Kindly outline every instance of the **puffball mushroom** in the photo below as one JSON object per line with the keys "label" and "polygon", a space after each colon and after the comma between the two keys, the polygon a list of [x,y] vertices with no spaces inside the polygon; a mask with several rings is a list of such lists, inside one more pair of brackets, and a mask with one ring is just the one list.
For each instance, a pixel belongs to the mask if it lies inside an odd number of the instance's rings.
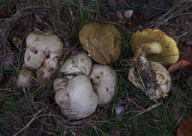
{"label": "puffball mushroom", "polygon": [[67,84],[70,79],[77,75],[83,74],[87,76],[89,75],[91,70],[92,64],[92,60],[88,57],[87,53],[83,52],[81,52],[75,55],[70,56],[65,62],[60,69],[60,74],[64,75],[63,76],[54,80],[53,85],[54,89],[56,92],[62,88],[65,88]]}
{"label": "puffball mushroom", "polygon": [[96,93],[98,97],[98,102],[99,106],[103,106],[111,101],[114,95],[116,87],[116,83],[117,81],[115,72],[107,65],[93,64],[91,73],[90,74],[89,78],[92,80],[93,80],[93,86],[94,90]]}
{"label": "puffball mushroom", "polygon": [[50,32],[33,32],[27,36],[26,41],[26,49],[24,57],[24,61],[23,68],[26,69],[36,70],[37,77],[39,82],[42,83],[50,79],[50,78],[57,68],[58,64],[58,60],[61,56],[63,52],[63,48],[64,46],[62,42],[58,36]]}
{"label": "puffball mushroom", "polygon": [[32,32],[26,39],[26,47],[27,49],[25,53],[24,62],[24,66],[31,69],[38,69],[37,72],[37,79],[38,77],[39,81],[44,81],[42,82],[49,80],[51,76],[55,71],[57,67],[59,57],[62,55],[63,51],[63,46],[64,46],[62,42],[58,36],[50,32]]}
{"label": "puffball mushroom", "polygon": [[32,71],[26,69],[22,69],[22,73],[19,74],[17,78],[16,84],[18,88],[23,88],[30,87],[31,86],[31,82],[33,75],[34,75]]}
{"label": "puffball mushroom", "polygon": [[82,45],[85,50],[90,54],[92,59],[97,62],[101,64],[109,64],[116,61],[119,57],[120,56],[121,40],[120,34],[118,30],[112,25],[108,24],[100,24],[95,22],[86,25],[82,28],[79,34],[79,38]]}
{"label": "puffball mushroom", "polygon": [[80,119],[85,118],[89,116],[95,112],[98,103],[98,99],[97,96],[93,90],[93,88],[89,79],[84,75],[79,75],[75,77],[74,77],[70,80],[69,81],[66,87],[67,88],[60,89],[55,95],[55,100],[56,102],[59,106],[61,110],[61,111],[67,118],[72,119]]}
{"label": "puffball mushroom", "polygon": [[61,73],[68,74],[84,74],[88,76],[91,70],[92,64],[92,60],[88,57],[87,53],[83,52],[77,54],[76,55],[70,56],[70,58],[66,60],[66,61],[63,65],[60,70]]}
{"label": "puffball mushroom", "polygon": [[147,54],[147,58],[150,60],[161,63],[162,65],[166,65],[167,66],[177,62],[177,61],[179,57],[179,51],[177,47],[176,42],[170,37],[160,30],[156,29],[144,29],[146,30],[136,32],[132,35],[132,39],[131,46],[136,55],[137,53],[138,55],[138,51],[142,49],[145,53],[146,56]]}
{"label": "puffball mushroom", "polygon": [[[151,67],[151,68],[153,71],[155,76],[156,82],[157,87],[155,88],[151,88],[150,92],[148,92],[148,94],[145,92],[148,97],[149,95],[149,98],[153,100],[154,99],[159,99],[159,98],[167,96],[168,93],[170,89],[171,85],[171,78],[169,73],[166,69],[165,67],[164,67],[160,64],[156,62],[150,61],[149,63]],[[138,78],[138,76],[136,76],[135,72],[135,68],[131,68],[129,72],[128,79],[129,77],[129,79],[135,87],[139,88],[144,91],[146,91],[142,83],[141,79]]]}

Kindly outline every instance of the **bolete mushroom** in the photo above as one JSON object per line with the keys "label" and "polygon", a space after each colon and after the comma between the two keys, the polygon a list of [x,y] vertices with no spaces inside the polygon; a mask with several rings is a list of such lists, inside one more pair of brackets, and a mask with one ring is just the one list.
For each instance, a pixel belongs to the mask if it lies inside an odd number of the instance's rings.
{"label": "bolete mushroom", "polygon": [[119,31],[112,25],[108,24],[100,24],[95,22],[86,25],[82,28],[79,34],[79,38],[82,45],[85,50],[90,54],[92,59],[97,62],[101,64],[108,64],[114,62],[119,58],[120,54],[121,43],[121,39]]}
{"label": "bolete mushroom", "polygon": [[91,72],[89,77],[93,82],[93,86],[94,90],[96,93],[98,97],[98,102],[99,106],[103,106],[111,101],[114,95],[116,87],[117,81],[115,72],[107,65],[95,64],[93,64]]}
{"label": "bolete mushroom", "polygon": [[129,79],[135,87],[139,88],[144,91],[144,92],[149,98],[153,100],[155,99],[159,99],[159,98],[167,96],[168,91],[169,92],[171,85],[171,78],[169,73],[165,67],[164,67],[160,64],[156,62],[150,61],[149,63],[153,72],[155,77],[156,83],[155,88],[154,85],[153,86],[152,84],[150,89],[146,89],[144,83],[146,81],[142,81],[142,77],[141,79],[139,75],[138,74],[140,73],[136,73],[136,71],[135,67],[134,67],[129,70],[129,74],[128,77]]}
{"label": "bolete mushroom", "polygon": [[158,62],[166,66],[174,63],[177,62],[177,61],[179,57],[179,51],[177,47],[176,42],[170,37],[160,30],[156,29],[145,29],[147,30],[139,31],[135,32],[132,36],[132,39],[131,46],[134,52],[138,53],[137,52],[142,49],[145,53],[146,54],[148,59],[153,61]]}
{"label": "bolete mushroom", "polygon": [[89,79],[84,75],[79,75],[74,77],[70,80],[65,88],[59,90],[55,95],[55,100],[57,104],[58,104],[60,108],[62,113],[68,118],[71,119],[80,119],[85,118],[89,116],[95,112],[98,103],[98,99],[97,96],[93,90],[93,88]]}
{"label": "bolete mushroom", "polygon": [[26,69],[30,69],[34,71],[36,70],[37,78],[40,83],[44,83],[45,81],[49,80],[52,75],[56,70],[58,65],[58,61],[61,56],[63,52],[63,48],[64,46],[62,42],[59,37],[51,32],[32,32],[31,34],[27,36],[26,41],[26,49],[24,57],[24,61],[23,68]]}

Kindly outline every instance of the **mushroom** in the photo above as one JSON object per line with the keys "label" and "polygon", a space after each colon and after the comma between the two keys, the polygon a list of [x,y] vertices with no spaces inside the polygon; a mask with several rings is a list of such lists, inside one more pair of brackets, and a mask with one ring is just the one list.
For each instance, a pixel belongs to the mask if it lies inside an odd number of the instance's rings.
{"label": "mushroom", "polygon": [[74,77],[70,80],[65,88],[59,90],[55,95],[55,100],[57,104],[58,104],[60,108],[62,113],[68,118],[71,119],[80,119],[85,118],[89,116],[95,112],[98,103],[98,99],[97,96],[93,90],[93,88],[89,79],[84,75],[79,75]]}
{"label": "mushroom", "polygon": [[61,73],[68,74],[84,74],[88,76],[91,70],[92,65],[92,61],[91,60],[85,52],[82,52],[75,55],[71,56],[70,57],[70,58],[66,60],[66,61],[63,65],[60,70]]}
{"label": "mushroom", "polygon": [[103,106],[111,101],[114,95],[116,87],[116,82],[117,82],[116,78],[116,74],[115,73],[108,65],[94,64],[93,63],[92,70],[89,77],[93,82],[93,86],[94,90],[96,93],[98,97],[98,102],[99,106]]}
{"label": "mushroom", "polygon": [[166,66],[174,63],[177,62],[177,61],[179,57],[179,51],[177,47],[176,42],[170,37],[160,30],[156,29],[145,29],[147,30],[139,31],[135,32],[132,36],[132,39],[131,46],[134,52],[137,52],[134,54],[138,54],[138,51],[139,53],[141,49],[144,52],[148,59],[153,61],[158,62]]}
{"label": "mushroom", "polygon": [[62,88],[65,88],[67,84],[70,79],[77,75],[83,74],[87,76],[88,76],[91,70],[92,65],[92,61],[87,55],[87,53],[83,52],[81,52],[75,55],[70,56],[65,62],[60,69],[60,77],[54,80],[53,85],[54,89],[56,92]]}
{"label": "mushroom", "polygon": [[144,91],[145,90],[146,95],[150,97],[149,98],[153,100],[155,99],[159,99],[159,98],[167,96],[168,93],[170,89],[171,85],[171,78],[169,73],[166,69],[165,67],[164,67],[160,64],[156,62],[150,61],[149,63],[151,67],[152,71],[153,70],[156,82],[156,88],[151,87],[153,86],[152,84],[150,89],[146,89],[143,82],[141,78],[137,78],[140,76],[137,76],[136,70],[135,68],[131,68],[129,71],[128,79],[129,77],[129,79],[135,87],[139,88]]}
{"label": "mushroom", "polygon": [[118,30],[112,25],[108,24],[100,24],[95,22],[86,25],[82,28],[79,34],[79,38],[82,45],[85,50],[90,54],[92,59],[97,62],[101,64],[109,64],[116,61],[119,57],[120,56],[121,40],[120,34]]}
{"label": "mushroom", "polygon": [[24,63],[23,68],[27,69],[36,70],[37,77],[39,82],[42,83],[43,83],[48,80],[49,80],[52,75],[56,70],[58,65],[58,60],[61,56],[63,52],[63,46],[64,46],[62,42],[58,36],[50,32],[32,32],[31,34],[27,36],[26,41],[26,49],[24,57]]}
{"label": "mushroom", "polygon": [[23,68],[21,72],[21,74],[20,72],[17,78],[16,84],[18,88],[23,88],[30,87],[32,84],[31,85],[32,81],[31,83],[34,74],[33,73],[31,70],[25,69]]}

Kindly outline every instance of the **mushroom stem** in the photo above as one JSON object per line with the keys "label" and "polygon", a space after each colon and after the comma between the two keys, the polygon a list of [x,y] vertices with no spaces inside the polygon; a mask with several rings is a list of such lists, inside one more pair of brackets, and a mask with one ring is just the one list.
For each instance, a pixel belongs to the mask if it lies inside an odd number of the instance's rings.
{"label": "mushroom stem", "polygon": [[162,52],[162,47],[160,43],[156,42],[152,42],[148,43],[144,43],[139,46],[138,47],[134,55],[133,60],[136,64],[135,66],[137,73],[140,77],[140,83],[147,96],[151,96],[154,95],[153,93],[159,92],[159,85],[157,83],[155,76],[156,76],[153,71],[153,70],[150,65],[146,57],[149,54],[158,54]]}
{"label": "mushroom stem", "polygon": [[139,57],[142,56],[146,57],[147,55],[152,54],[157,54],[161,53],[163,49],[162,48],[161,44],[158,42],[151,42],[149,43],[144,43],[138,46],[138,47],[135,53],[133,58],[134,60],[138,60]]}

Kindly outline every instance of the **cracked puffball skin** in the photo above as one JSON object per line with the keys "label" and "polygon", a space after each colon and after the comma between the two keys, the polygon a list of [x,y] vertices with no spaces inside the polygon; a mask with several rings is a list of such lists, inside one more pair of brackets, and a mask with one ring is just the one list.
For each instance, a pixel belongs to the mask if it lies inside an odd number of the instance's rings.
{"label": "cracked puffball skin", "polygon": [[107,65],[95,64],[92,65],[92,61],[88,56],[86,53],[83,52],[76,55],[70,56],[65,62],[61,68],[58,77],[54,80],[53,85],[53,87],[56,93],[55,96],[55,100],[56,102],[59,106],[64,116],[70,119],[82,119],[87,117],[94,113],[98,105],[99,106],[103,106],[110,102],[112,99],[115,91],[116,81],[116,75],[114,71],[108,66]]}
{"label": "cracked puffball skin", "polygon": [[[24,57],[24,61],[23,68],[26,69],[33,71],[36,71],[37,78],[39,83],[43,83],[49,80],[57,68],[58,66],[58,60],[61,56],[63,52],[63,48],[64,46],[62,42],[58,36],[50,32],[32,32],[31,34],[27,36],[26,41],[26,49]],[[29,83],[25,83],[27,84],[23,84],[22,87],[27,87]],[[18,80],[17,83],[17,84],[21,84]]]}
{"label": "cracked puffball skin", "polygon": [[156,88],[152,88],[147,91],[149,92],[145,92],[145,90],[144,86],[142,86],[142,84],[140,80],[136,74],[135,68],[132,68],[130,69],[128,77],[129,79],[135,87],[139,88],[144,91],[149,98],[152,99],[159,99],[159,98],[167,96],[168,93],[170,89],[171,85],[171,78],[169,72],[160,64],[159,63],[150,61],[149,63],[154,74],[156,81],[157,85]]}
{"label": "cracked puffball skin", "polygon": [[119,57],[120,56],[121,40],[120,34],[118,30],[112,25],[108,24],[100,24],[95,22],[86,25],[82,28],[79,34],[79,38],[82,45],[85,50],[90,54],[92,59],[98,63],[103,64],[109,64],[116,61]]}

